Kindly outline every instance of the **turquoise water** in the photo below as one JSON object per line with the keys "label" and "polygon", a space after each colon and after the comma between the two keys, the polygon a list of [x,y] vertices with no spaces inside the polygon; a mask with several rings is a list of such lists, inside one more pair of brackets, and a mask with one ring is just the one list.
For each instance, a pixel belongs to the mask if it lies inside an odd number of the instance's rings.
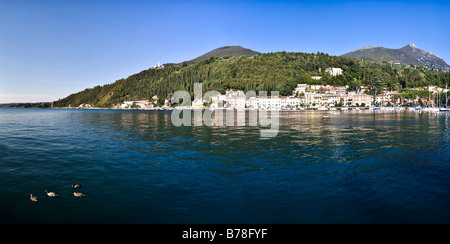
{"label": "turquoise water", "polygon": [[[450,223],[450,116],[410,112],[379,112],[363,111],[331,113],[327,112],[280,112],[280,132],[276,138],[262,140],[259,127],[174,127],[170,120],[170,111],[140,111],[31,109],[0,109],[0,223],[173,223],[180,224],[259,223],[263,224],[284,223]],[[84,187],[78,190],[87,196],[81,199],[73,198],[71,184],[82,182]],[[44,190],[54,191],[61,196],[57,198],[46,198]],[[29,200],[30,193],[39,197],[39,202],[34,203]]]}

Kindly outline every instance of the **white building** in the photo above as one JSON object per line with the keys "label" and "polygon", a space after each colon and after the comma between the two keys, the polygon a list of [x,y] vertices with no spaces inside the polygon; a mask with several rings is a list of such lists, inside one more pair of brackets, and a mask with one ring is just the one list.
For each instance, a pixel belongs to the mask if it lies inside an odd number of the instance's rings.
{"label": "white building", "polygon": [[246,97],[238,97],[240,98],[236,98],[235,101],[236,109],[245,109],[246,107]]}
{"label": "white building", "polygon": [[370,90],[370,88],[366,86],[361,86],[359,90],[358,88],[360,94],[361,93],[365,93],[365,92]]}
{"label": "white building", "polygon": [[226,91],[226,94],[224,100],[226,102],[224,106],[224,107],[228,108],[241,109],[245,109],[246,105],[246,97],[243,91]]}
{"label": "white building", "polygon": [[285,101],[285,107],[291,108],[300,107],[302,103],[302,99],[298,98],[287,97]]}
{"label": "white building", "polygon": [[270,109],[277,109],[281,108],[281,98],[259,98],[258,101],[258,106],[259,108]]}
{"label": "white building", "polygon": [[394,100],[394,96],[400,94],[397,92],[387,92],[387,93],[379,95],[376,96],[375,101],[378,105],[385,106],[389,104],[389,103],[394,104],[397,102],[395,101]]}
{"label": "white building", "polygon": [[307,105],[313,106],[317,106],[321,105],[322,99],[320,94],[313,92],[309,92],[305,94],[306,102]]}
{"label": "white building", "polygon": [[343,100],[343,96],[337,95],[328,95],[328,105],[331,106],[335,106],[337,104],[341,102],[341,97]]}
{"label": "white building", "polygon": [[142,109],[146,109],[153,108],[153,104],[149,101],[143,100],[145,101],[126,101],[122,104],[121,104],[119,108],[122,109],[138,108]]}
{"label": "white building", "polygon": [[190,108],[195,109],[203,109],[204,105],[203,107],[203,99],[194,99],[193,103],[192,101],[192,107]]}
{"label": "white building", "polygon": [[294,95],[296,95],[298,92],[298,94],[305,93],[307,88],[307,84],[298,84],[294,91]]}
{"label": "white building", "polygon": [[310,90],[315,91],[319,91],[321,88],[324,89],[322,85],[310,85]]}
{"label": "white building", "polygon": [[159,61],[157,65],[152,67],[152,69],[164,69],[165,68],[162,64],[161,66]]}
{"label": "white building", "polygon": [[246,100],[246,107],[252,109],[257,109],[258,107],[258,99],[255,97],[250,97],[250,98]]}
{"label": "white building", "polygon": [[245,97],[245,93],[242,91],[236,91],[230,90],[232,91],[226,91],[226,97]]}
{"label": "white building", "polygon": [[326,71],[328,73],[332,76],[344,75],[343,74],[343,70],[340,68],[327,68]]}

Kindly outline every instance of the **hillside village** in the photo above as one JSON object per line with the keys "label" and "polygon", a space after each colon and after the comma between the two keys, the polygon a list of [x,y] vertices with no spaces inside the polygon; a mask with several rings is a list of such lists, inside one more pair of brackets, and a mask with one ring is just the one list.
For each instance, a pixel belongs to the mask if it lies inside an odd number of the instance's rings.
{"label": "hillside village", "polygon": [[[401,106],[435,106],[435,95],[445,92],[449,90],[430,86],[416,90],[428,91],[429,95],[428,99],[419,97],[404,99],[398,91],[380,91],[375,90],[371,87],[365,86],[361,86],[354,90],[350,90],[348,86],[337,87],[328,85],[318,85],[298,84],[291,96],[272,96],[270,93],[265,96],[256,96],[256,93],[250,93],[246,94],[242,91],[237,91],[229,90],[224,94],[213,96],[207,100],[203,99],[193,100],[191,107],[186,107],[186,109],[218,109],[222,108],[227,109],[282,109],[286,110],[307,109],[327,110],[334,108],[346,108],[350,107],[367,108],[378,106],[392,106],[396,107]],[[156,102],[159,97],[153,96],[151,100],[135,101],[127,101],[114,107],[117,109],[169,109],[173,107],[169,99],[165,99],[165,103],[162,107],[158,107]],[[334,76],[343,75],[343,70],[339,68],[330,68],[325,71]],[[322,77],[314,77],[313,79],[320,80]],[[81,105],[85,107],[90,105]]]}
{"label": "hillside village", "polygon": [[[223,95],[215,99],[223,104],[215,104],[211,101],[194,101],[195,107],[233,106],[238,103],[233,100],[238,94],[227,96],[227,92],[254,91],[258,94],[248,94],[246,107],[280,107],[284,109],[299,108],[316,109],[324,107],[379,106],[419,105],[423,106],[432,105],[431,100],[437,100],[436,91],[428,86],[443,87],[450,82],[450,73],[432,69],[427,67],[405,66],[400,67],[392,62],[373,62],[338,56],[334,56],[323,53],[296,53],[290,52],[258,53],[235,47],[220,48],[193,60],[175,64],[159,64],[110,84],[89,88],[54,102],[54,107],[62,108],[71,107],[90,108],[147,109],[170,108],[175,106],[169,103],[172,94],[178,91],[186,91],[193,97],[195,84],[201,83],[203,92],[218,91]],[[276,97],[274,101],[258,97],[259,93],[266,91],[268,95],[277,90],[282,97]],[[419,94],[410,91],[417,89]]]}

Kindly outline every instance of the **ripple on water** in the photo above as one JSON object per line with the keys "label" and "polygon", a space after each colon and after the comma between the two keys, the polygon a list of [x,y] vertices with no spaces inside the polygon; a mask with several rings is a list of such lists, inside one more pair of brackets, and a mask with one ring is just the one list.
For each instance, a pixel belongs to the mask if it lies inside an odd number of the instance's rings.
{"label": "ripple on water", "polygon": [[[0,171],[1,199],[0,222],[7,223],[398,223],[448,223],[450,215],[449,184],[449,136],[448,117],[409,113],[342,112],[325,120],[320,112],[280,112],[280,130],[277,137],[260,139],[261,127],[173,127],[170,122],[170,112],[62,110],[22,110],[0,109],[0,146]],[[71,184],[82,181],[85,199],[73,198]],[[61,196],[52,200],[45,197],[44,189],[57,192]],[[36,205],[29,201],[29,193],[35,194],[41,199]]]}

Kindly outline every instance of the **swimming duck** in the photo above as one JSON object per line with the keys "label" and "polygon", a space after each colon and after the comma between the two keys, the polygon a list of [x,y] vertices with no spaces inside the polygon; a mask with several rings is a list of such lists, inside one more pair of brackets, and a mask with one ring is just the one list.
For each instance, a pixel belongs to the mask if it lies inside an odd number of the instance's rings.
{"label": "swimming duck", "polygon": [[73,194],[76,198],[77,197],[81,198],[85,196],[85,194],[81,193],[74,192]]}
{"label": "swimming duck", "polygon": [[30,196],[30,200],[33,202],[37,202],[38,200],[38,198],[37,197],[32,195],[31,193]]}
{"label": "swimming duck", "polygon": [[82,184],[80,183],[76,183],[78,184],[73,184],[72,187],[75,188],[81,188],[82,186]]}
{"label": "swimming duck", "polygon": [[57,197],[58,195],[56,193],[52,192],[48,192],[48,190],[45,190],[46,193],[48,197]]}

